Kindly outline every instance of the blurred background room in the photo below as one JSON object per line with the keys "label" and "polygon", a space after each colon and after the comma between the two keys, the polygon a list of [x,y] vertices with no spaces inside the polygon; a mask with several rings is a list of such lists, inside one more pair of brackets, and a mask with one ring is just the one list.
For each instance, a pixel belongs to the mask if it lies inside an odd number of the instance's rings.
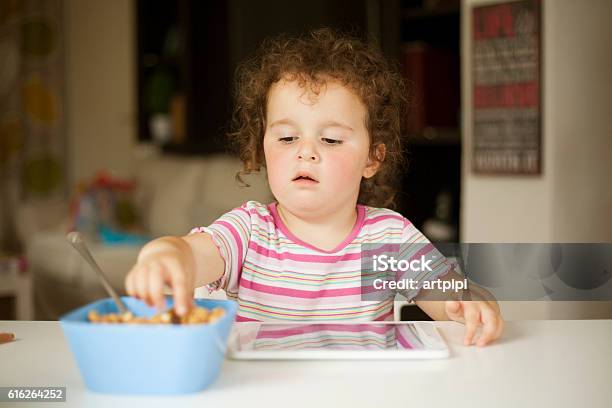
{"label": "blurred background room", "polygon": [[[123,280],[144,242],[156,236],[185,234],[193,226],[209,224],[221,214],[251,199],[270,203],[273,199],[263,174],[249,176],[250,189],[239,188],[233,178],[241,163],[232,155],[224,139],[232,109],[232,79],[238,62],[251,55],[264,38],[280,33],[296,34],[326,25],[375,39],[386,56],[396,62],[409,82],[411,107],[406,128],[408,167],[402,179],[396,207],[434,242],[533,243],[564,242],[588,243],[612,241],[612,52],[610,52],[612,0],[463,0],[315,0],[290,2],[277,0],[1,0],[0,5],[0,319],[55,319],[64,312],[106,295],[96,277],[63,237],[74,228],[85,234],[95,256],[117,290],[123,292]],[[612,318],[612,302],[502,302],[502,311],[507,319]],[[404,318],[419,316],[407,309]]]}

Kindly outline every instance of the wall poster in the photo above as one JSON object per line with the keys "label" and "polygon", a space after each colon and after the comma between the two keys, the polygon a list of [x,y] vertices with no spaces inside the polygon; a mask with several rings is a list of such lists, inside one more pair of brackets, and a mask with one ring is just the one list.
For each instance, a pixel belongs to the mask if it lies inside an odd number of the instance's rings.
{"label": "wall poster", "polygon": [[522,0],[474,7],[472,13],[473,113],[473,172],[480,174],[541,174],[542,163],[541,120],[541,80],[540,76],[541,46],[541,5],[539,0]]}

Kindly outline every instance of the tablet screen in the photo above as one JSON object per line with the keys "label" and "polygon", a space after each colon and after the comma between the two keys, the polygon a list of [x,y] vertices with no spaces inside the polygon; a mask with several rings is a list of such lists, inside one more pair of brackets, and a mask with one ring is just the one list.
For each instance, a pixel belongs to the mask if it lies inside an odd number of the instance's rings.
{"label": "tablet screen", "polygon": [[236,323],[233,330],[233,340],[230,345],[234,351],[257,351],[261,352],[282,351],[332,350],[339,351],[406,351],[431,350],[446,350],[446,346],[434,327],[428,322],[382,323],[361,323],[349,324],[345,323],[331,324],[289,324],[249,323]]}

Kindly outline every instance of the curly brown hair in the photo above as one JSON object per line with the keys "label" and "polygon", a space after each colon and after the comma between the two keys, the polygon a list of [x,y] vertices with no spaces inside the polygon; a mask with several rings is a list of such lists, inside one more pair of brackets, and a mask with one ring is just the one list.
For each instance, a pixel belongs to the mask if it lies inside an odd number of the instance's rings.
{"label": "curly brown hair", "polygon": [[229,137],[231,143],[245,166],[236,175],[236,179],[248,187],[241,176],[260,171],[265,165],[263,142],[268,95],[272,85],[282,79],[295,80],[316,94],[331,79],[345,86],[357,95],[367,109],[365,123],[370,139],[370,159],[376,159],[376,148],[380,143],[385,145],[386,153],[377,173],[372,177],[361,181],[358,203],[378,207],[396,208],[395,197],[400,176],[405,163],[402,144],[402,133],[407,103],[406,85],[396,65],[385,59],[380,50],[375,44],[330,28],[321,28],[298,37],[290,37],[283,34],[277,37],[265,40],[253,57],[240,64],[236,72],[234,109]]}

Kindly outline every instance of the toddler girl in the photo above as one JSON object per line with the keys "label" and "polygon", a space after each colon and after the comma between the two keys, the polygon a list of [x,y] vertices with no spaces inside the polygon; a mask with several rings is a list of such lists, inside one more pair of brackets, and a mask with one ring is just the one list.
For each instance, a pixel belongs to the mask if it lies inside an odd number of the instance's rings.
{"label": "toddler girl", "polygon": [[[363,301],[361,277],[361,244],[382,242],[414,244],[413,257],[434,256],[439,253],[407,218],[385,207],[393,206],[395,186],[402,164],[401,121],[405,114],[406,91],[400,74],[388,63],[374,45],[322,28],[299,38],[278,37],[264,42],[257,54],[241,65],[237,73],[236,102],[231,137],[245,166],[236,177],[265,168],[275,202],[269,204],[250,201],[222,216],[210,226],[195,228],[185,237],[164,237],[151,241],[140,252],[137,263],[126,277],[127,293],[159,308],[164,308],[163,287],[167,283],[173,290],[177,313],[186,314],[195,288],[205,285],[211,290],[222,289],[239,304],[238,321],[282,320],[287,321],[392,320],[394,302],[392,297],[374,301]],[[484,345],[501,335],[503,323],[495,300],[431,301],[438,293],[424,289],[411,294],[417,305],[435,320],[456,320],[466,324],[465,345],[473,343],[478,326],[484,326],[477,345]],[[439,279],[462,279],[441,254],[429,269],[416,278],[420,281]]]}

